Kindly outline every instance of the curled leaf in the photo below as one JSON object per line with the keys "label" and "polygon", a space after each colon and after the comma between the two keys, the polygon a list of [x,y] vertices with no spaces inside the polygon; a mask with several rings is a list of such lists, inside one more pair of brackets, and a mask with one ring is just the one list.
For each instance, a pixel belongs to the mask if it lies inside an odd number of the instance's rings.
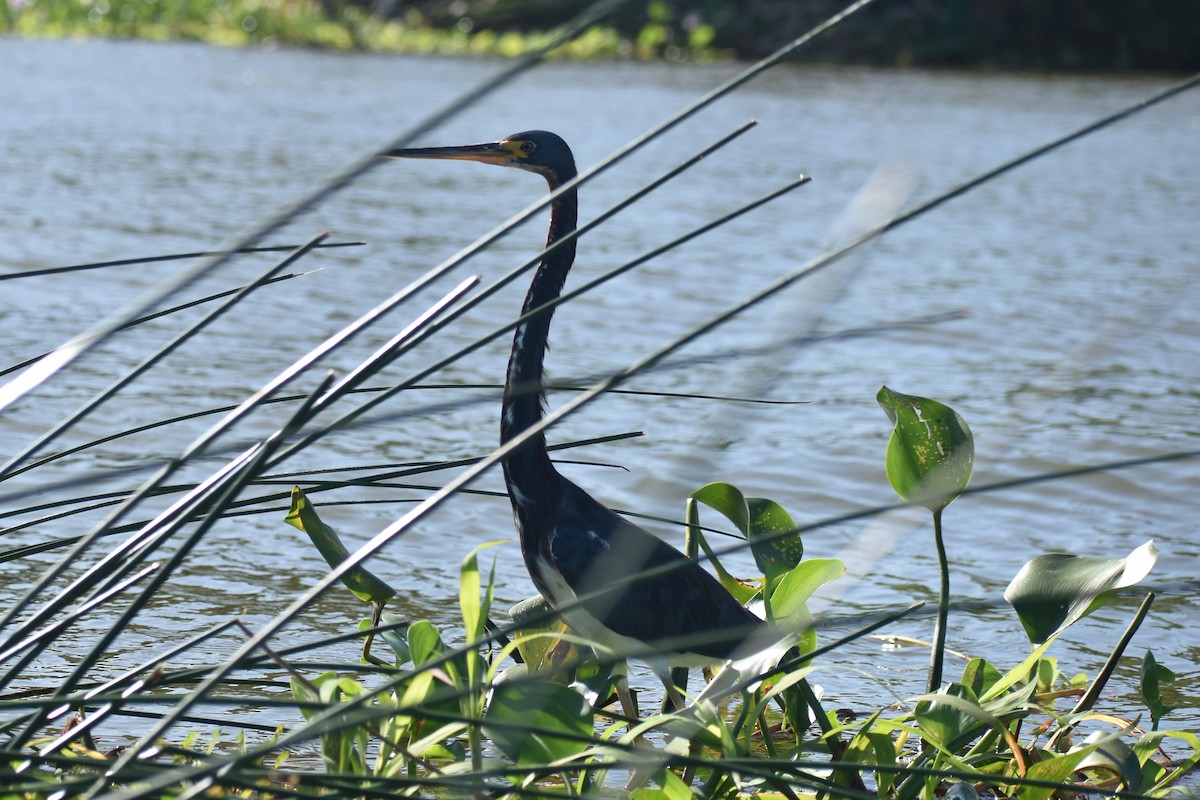
{"label": "curled leaf", "polygon": [[894,425],[886,453],[886,471],[890,484],[902,499],[935,511],[946,506],[968,486],[972,475],[974,449],[973,438],[965,420],[951,408],[931,399],[897,393],[884,386],[879,390],[876,399]]}
{"label": "curled leaf", "polygon": [[749,540],[756,563],[770,586],[799,563],[803,555],[803,543],[794,520],[784,508],[773,501],[762,498],[747,497],[736,487],[728,483],[716,482],[702,487],[691,495],[692,499],[710,507],[722,514]]}
{"label": "curled leaf", "polygon": [[1122,559],[1089,558],[1065,554],[1044,554],[1035,557],[1025,564],[1006,589],[1004,597],[1014,607],[1032,643],[1039,645],[1104,604],[1115,590],[1136,584],[1148,574],[1156,562],[1159,554],[1151,539]]}
{"label": "curled leaf", "polygon": [[1142,777],[1140,761],[1132,749],[1115,735],[1096,731],[1089,735],[1081,746],[1073,749],[1095,745],[1094,749],[1076,766],[1076,771],[1103,771],[1120,779],[1126,791],[1137,793],[1141,787]]}

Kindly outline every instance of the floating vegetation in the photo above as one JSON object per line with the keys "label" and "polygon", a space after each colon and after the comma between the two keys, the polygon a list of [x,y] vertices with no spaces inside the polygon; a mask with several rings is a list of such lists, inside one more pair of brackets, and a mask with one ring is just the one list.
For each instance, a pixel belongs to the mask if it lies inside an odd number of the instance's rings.
{"label": "floating vegetation", "polygon": [[[263,45],[311,46],[336,50],[360,50],[395,53],[515,57],[555,39],[554,31],[475,28],[466,17],[453,26],[436,26],[413,5],[400,18],[382,18],[365,5],[340,2],[334,11],[316,0],[227,0],[217,3],[199,3],[188,0],[97,0],[69,4],[57,0],[0,0],[0,32],[29,37],[137,38],[155,41],[192,40],[227,46]],[[704,25],[690,27],[684,42],[677,42],[665,21],[652,15],[636,37],[625,36],[609,25],[595,24],[553,50],[554,58],[658,58],[704,60],[726,57],[711,46],[712,27]]]}

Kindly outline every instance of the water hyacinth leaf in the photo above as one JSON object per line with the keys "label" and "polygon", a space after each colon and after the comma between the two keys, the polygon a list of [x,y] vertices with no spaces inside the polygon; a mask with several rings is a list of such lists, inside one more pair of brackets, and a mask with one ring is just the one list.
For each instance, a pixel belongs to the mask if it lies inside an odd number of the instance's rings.
{"label": "water hyacinth leaf", "polygon": [[1124,785],[1124,791],[1136,793],[1140,790],[1142,774],[1141,764],[1135,752],[1115,735],[1096,731],[1088,736],[1081,747],[1095,745],[1094,749],[1077,765],[1076,771],[1091,770],[1100,770],[1118,777]]}
{"label": "water hyacinth leaf", "polygon": [[700,527],[699,514],[699,507],[693,495],[685,501],[685,519],[687,527],[687,553],[690,558],[697,558],[700,551],[704,553],[715,572],[720,584],[744,606],[759,594],[761,582],[741,581],[726,570],[709,545]]}
{"label": "water hyacinth leaf", "polygon": [[1089,558],[1065,554],[1045,554],[1037,556],[1025,564],[1006,589],[1004,597],[1014,608],[1033,644],[1044,643],[1067,627],[1105,603],[1116,590],[1138,583],[1151,571],[1160,554],[1151,539],[1122,559]]}
{"label": "water hyacinth leaf", "polygon": [[886,474],[894,490],[904,500],[935,511],[946,506],[968,486],[972,475],[974,449],[973,438],[965,420],[951,408],[931,399],[897,393],[884,386],[879,390],[876,399],[894,425],[886,453]]}
{"label": "water hyacinth leaf", "polygon": [[970,688],[977,696],[982,697],[1002,678],[1002,673],[991,663],[980,657],[975,657],[970,660],[964,669],[962,680],[963,685]]}
{"label": "water hyacinth leaf", "polygon": [[803,555],[803,545],[801,537],[796,531],[797,525],[789,513],[779,504],[763,498],[746,498],[750,517],[746,532],[757,565],[771,585],[801,562]]}
{"label": "water hyacinth leaf", "polygon": [[410,626],[407,639],[413,664],[419,667],[441,656],[445,651],[445,646],[436,627],[426,620],[420,620]]}
{"label": "water hyacinth leaf", "polygon": [[702,487],[691,495],[691,499],[709,506],[723,515],[751,542],[751,548],[757,565],[770,584],[799,563],[803,555],[803,543],[798,533],[787,534],[795,530],[796,525],[790,514],[780,505],[767,499],[747,497],[736,487],[728,483],[716,482]]}
{"label": "water hyacinth leaf", "polygon": [[1157,662],[1151,650],[1147,650],[1140,669],[1140,688],[1143,701],[1151,713],[1152,723],[1152,728],[1156,729],[1161,718],[1175,708],[1164,704],[1161,692],[1162,684],[1174,684],[1175,676],[1173,672]]}
{"label": "water hyacinth leaf", "polygon": [[953,683],[939,691],[937,699],[919,701],[916,705],[913,713],[923,738],[947,748],[953,747],[953,743],[966,733],[982,729],[978,716],[965,710],[962,704],[944,700],[942,696],[959,699],[964,703],[977,708],[979,704],[976,694],[968,687],[958,683]]}
{"label": "water hyacinth leaf", "polygon": [[312,706],[322,702],[320,695],[319,688],[325,682],[336,679],[336,672],[326,672],[314,679],[304,680],[297,676],[291,676],[290,685],[294,699],[300,703],[299,710],[305,720],[310,719],[321,710]]}
{"label": "water hyacinth leaf", "polygon": [[[378,635],[393,651],[397,656],[396,666],[401,666],[412,659],[412,654],[405,633],[398,628],[383,631]],[[396,625],[404,623],[404,617],[388,612],[382,612],[381,617],[381,623],[386,626]]]}
{"label": "water hyacinth leaf", "polygon": [[691,498],[712,508],[727,517],[735,526],[739,532],[746,534],[750,523],[750,510],[746,499],[742,492],[731,484],[720,482],[713,482],[702,487],[691,494]]}
{"label": "water hyacinth leaf", "polygon": [[550,682],[521,681],[504,683],[494,686],[483,724],[484,733],[501,751],[520,766],[540,766],[576,755],[589,746],[588,740],[593,734],[593,715],[584,697],[569,687]]}
{"label": "water hyacinth leaf", "polygon": [[[348,551],[333,528],[322,522],[311,503],[299,487],[294,487],[291,496],[291,507],[285,518],[286,522],[306,533],[330,567],[337,567],[349,556]],[[397,593],[391,586],[360,565],[355,567],[342,576],[342,583],[361,600],[383,605]]]}
{"label": "water hyacinth leaf", "polygon": [[844,575],[846,571],[846,564],[839,559],[811,559],[794,566],[779,582],[770,599],[771,616],[777,625],[792,631],[807,627],[812,621],[807,608],[807,600],[821,587]]}

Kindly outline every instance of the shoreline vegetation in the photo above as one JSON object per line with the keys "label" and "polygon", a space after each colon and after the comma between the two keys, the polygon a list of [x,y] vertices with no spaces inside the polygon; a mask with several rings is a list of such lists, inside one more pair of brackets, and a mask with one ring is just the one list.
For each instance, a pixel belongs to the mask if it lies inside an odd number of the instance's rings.
{"label": "shoreline vegetation", "polygon": [[[586,0],[101,0],[0,0],[0,34],[44,38],[80,37],[202,41],[226,46],[279,45],[396,53],[511,57],[547,40],[553,30],[590,4]],[[953,0],[932,4],[908,0],[880,4],[842,25],[839,32],[814,43],[804,58],[817,62],[904,66],[1055,70],[1188,71],[1200,70],[1200,4],[1187,0],[1079,0],[1048,4],[1035,0],[976,2]],[[758,58],[797,33],[842,9],[843,0],[796,3],[783,0],[635,0],[552,55],[562,58],[608,58],[681,61],[703,61]]]}

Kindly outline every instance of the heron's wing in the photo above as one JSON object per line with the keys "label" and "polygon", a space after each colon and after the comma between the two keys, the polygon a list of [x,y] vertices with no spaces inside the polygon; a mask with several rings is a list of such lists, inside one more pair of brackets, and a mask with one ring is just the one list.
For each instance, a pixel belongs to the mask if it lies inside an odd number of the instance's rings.
{"label": "heron's wing", "polygon": [[748,636],[761,625],[761,620],[742,606],[701,566],[650,533],[621,518],[569,483],[550,543],[553,562],[575,594],[584,599],[584,608],[610,630],[669,651],[690,652],[714,659],[727,659]]}

